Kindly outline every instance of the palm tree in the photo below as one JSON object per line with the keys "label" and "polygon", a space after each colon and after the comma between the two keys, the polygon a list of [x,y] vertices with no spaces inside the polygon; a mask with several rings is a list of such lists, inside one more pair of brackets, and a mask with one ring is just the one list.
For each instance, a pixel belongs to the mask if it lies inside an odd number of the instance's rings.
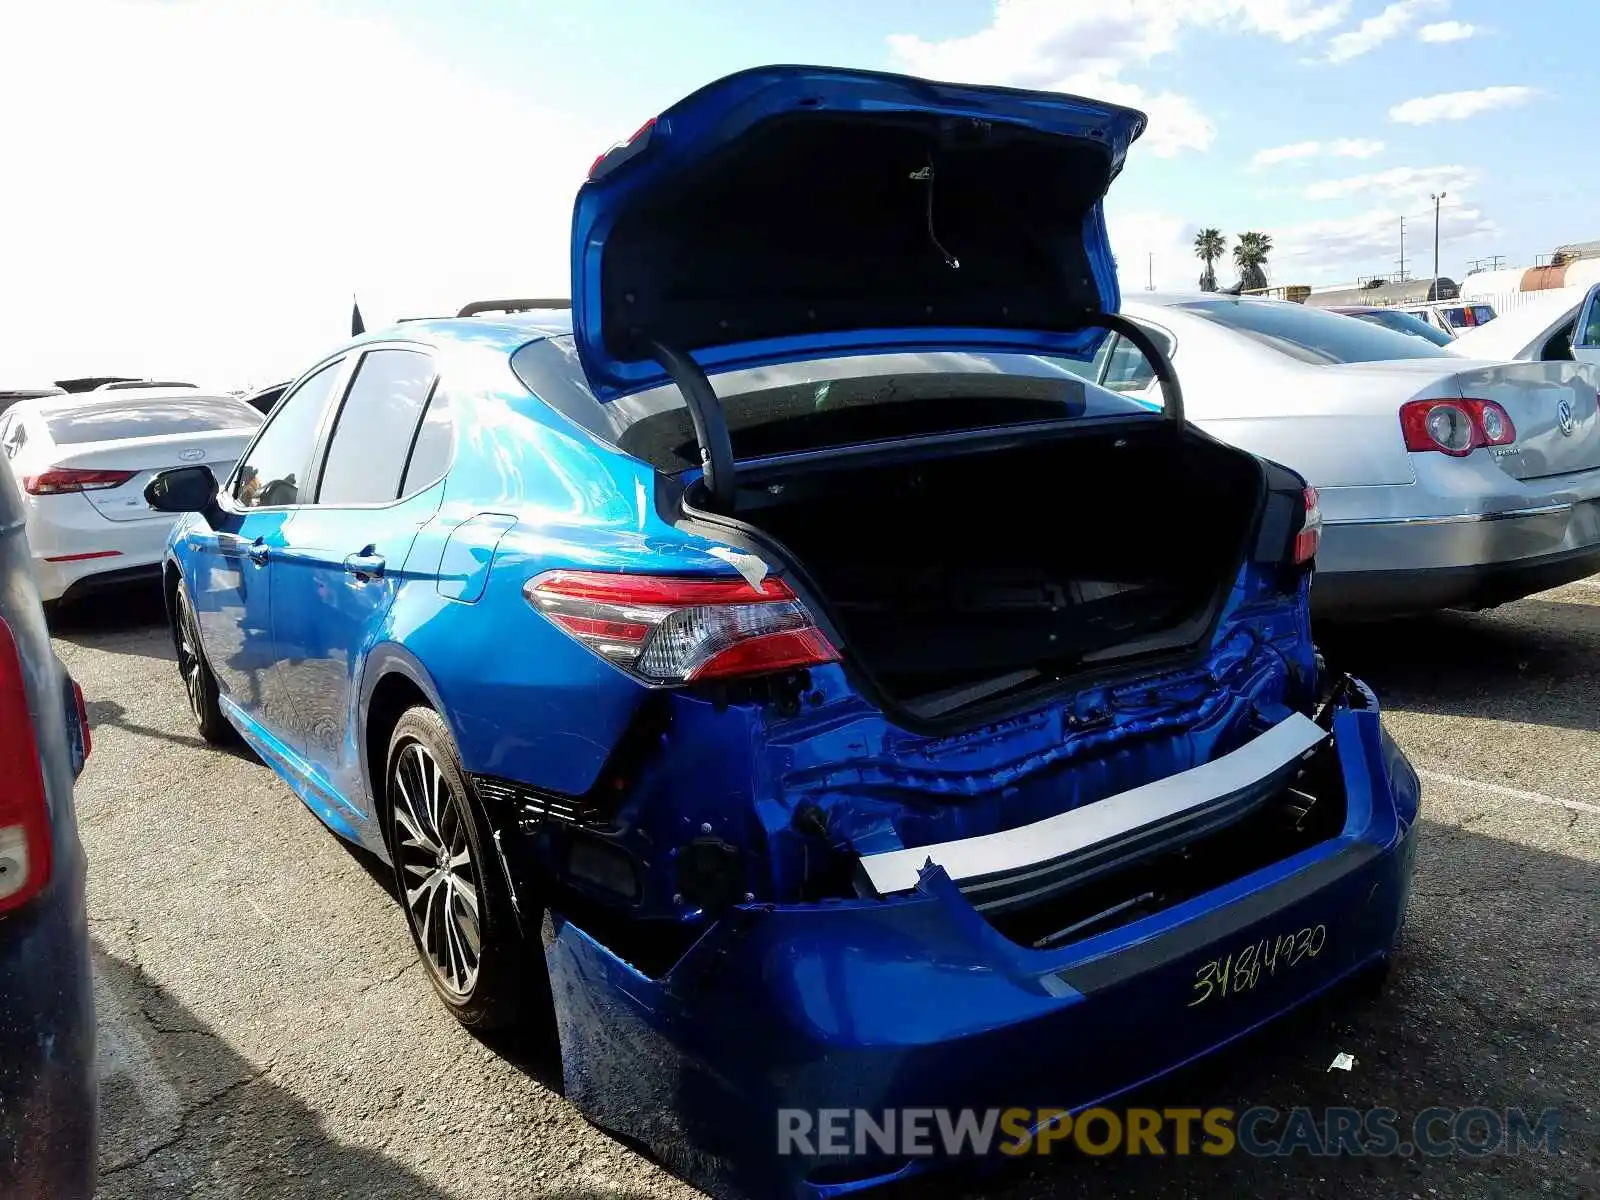
{"label": "palm tree", "polygon": [[1268,285],[1266,270],[1267,260],[1273,248],[1271,235],[1258,232],[1246,232],[1238,235],[1233,254],[1234,260],[1240,271],[1240,282],[1243,290],[1265,289]]}
{"label": "palm tree", "polygon": [[1194,247],[1196,255],[1205,265],[1199,281],[1200,291],[1213,292],[1217,290],[1217,284],[1214,263],[1225,255],[1226,240],[1218,228],[1204,228],[1195,238]]}

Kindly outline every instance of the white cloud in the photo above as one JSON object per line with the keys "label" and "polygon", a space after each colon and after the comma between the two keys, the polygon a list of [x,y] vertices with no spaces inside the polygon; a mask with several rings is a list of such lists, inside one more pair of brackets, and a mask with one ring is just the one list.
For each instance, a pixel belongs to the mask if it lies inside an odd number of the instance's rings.
{"label": "white cloud", "polygon": [[1478,32],[1478,28],[1471,24],[1454,21],[1443,21],[1422,26],[1418,31],[1418,39],[1427,43],[1445,43],[1469,39]]}
{"label": "white cloud", "polygon": [[1152,118],[1142,144],[1160,157],[1210,146],[1215,128],[1189,98],[1170,91],[1152,91],[1122,77],[1127,69],[1143,67],[1176,48],[1185,27],[1206,27],[1258,33],[1290,42],[1328,29],[1347,12],[1347,0],[1192,0],[1180,5],[1161,0],[997,0],[990,25],[973,34],[934,42],[909,33],[890,36],[888,43],[894,66],[918,75],[940,79],[1009,85],[1090,95],[1143,108]]}
{"label": "white cloud", "polygon": [[1307,187],[1304,194],[1307,199],[1320,201],[1346,198],[1365,193],[1374,193],[1399,200],[1425,201],[1430,194],[1454,189],[1458,192],[1475,182],[1479,173],[1463,166],[1447,165],[1422,168],[1400,167],[1385,171],[1317,182]]}
{"label": "white cloud", "polygon": [[1326,142],[1311,140],[1260,150],[1252,157],[1251,164],[1253,169],[1288,163],[1305,163],[1322,156],[1364,159],[1380,153],[1386,147],[1383,142],[1371,139],[1343,138]]}
{"label": "white cloud", "polygon": [[550,113],[443,67],[381,20],[336,17],[306,0],[247,6],[222,2],[162,4],[85,0],[76,4],[30,4],[8,14],[0,51],[0,111],[30,116],[6,123],[5,187],[0,188],[0,378],[18,381],[102,372],[172,374],[224,387],[295,372],[347,333],[351,291],[358,292],[369,321],[450,311],[473,297],[567,292],[570,200],[590,161],[619,131],[586,129],[572,113]]}
{"label": "white cloud", "polygon": [[1363,159],[1375,156],[1385,150],[1385,143],[1372,139],[1348,138],[1335,140],[1329,144],[1329,152],[1331,156]]}
{"label": "white cloud", "polygon": [[1323,150],[1323,144],[1319,141],[1311,140],[1265,149],[1257,152],[1252,159],[1252,167],[1263,167],[1290,162],[1305,161],[1320,155]]}
{"label": "white cloud", "polygon": [[1333,37],[1329,42],[1328,61],[1336,63],[1346,61],[1365,54],[1399,35],[1425,13],[1445,6],[1448,0],[1395,0],[1376,15],[1363,21],[1356,29]]}
{"label": "white cloud", "polygon": [[1224,1],[1208,7],[1235,16],[1247,29],[1277,37],[1282,41],[1291,42],[1323,32],[1341,22],[1349,10],[1349,0],[1319,3],[1314,0],[1245,0],[1241,3],[1228,3]]}
{"label": "white cloud", "polygon": [[[1297,223],[1277,231],[1271,276],[1276,282],[1316,284],[1351,282],[1360,274],[1395,271],[1399,260],[1401,219],[1412,211],[1404,207],[1382,206],[1345,218]],[[1461,277],[1460,260],[1463,243],[1490,241],[1500,236],[1500,228],[1474,207],[1445,207],[1440,214],[1441,274]],[[1408,222],[1405,248],[1408,273],[1425,276],[1432,268],[1432,222]]]}
{"label": "white cloud", "polygon": [[1398,123],[1421,125],[1444,120],[1463,120],[1490,110],[1519,106],[1538,95],[1537,89],[1524,86],[1493,86],[1473,91],[1464,91],[1414,98],[1389,109],[1389,119]]}
{"label": "white cloud", "polygon": [[1125,294],[1131,295],[1147,289],[1152,271],[1157,290],[1189,291],[1197,288],[1202,265],[1193,253],[1193,241],[1201,226],[1190,220],[1154,211],[1119,212],[1113,199],[1108,206],[1107,220],[1110,242],[1117,261],[1120,286]]}

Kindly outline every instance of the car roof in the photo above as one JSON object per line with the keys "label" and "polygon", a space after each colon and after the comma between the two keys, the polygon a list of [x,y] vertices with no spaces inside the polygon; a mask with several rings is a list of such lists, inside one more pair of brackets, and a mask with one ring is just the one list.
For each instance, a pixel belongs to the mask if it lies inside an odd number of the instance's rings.
{"label": "car roof", "polygon": [[1309,306],[1292,301],[1260,296],[1236,296],[1228,294],[1201,292],[1178,292],[1174,293],[1141,291],[1133,294],[1125,294],[1122,298],[1124,307],[1159,307],[1252,304],[1293,307],[1299,309]]}
{"label": "car roof", "polygon": [[190,387],[164,389],[156,388],[108,392],[94,391],[35,397],[18,401],[7,410],[46,416],[85,409],[124,406],[131,407],[154,400],[192,401],[197,399],[214,400],[229,400],[243,404],[243,399],[220,392],[212,392]]}
{"label": "car roof", "polygon": [[571,311],[551,309],[489,316],[425,318],[412,319],[365,333],[349,341],[327,357],[374,343],[408,341],[432,345],[455,344],[470,344],[510,354],[530,342],[572,334]]}

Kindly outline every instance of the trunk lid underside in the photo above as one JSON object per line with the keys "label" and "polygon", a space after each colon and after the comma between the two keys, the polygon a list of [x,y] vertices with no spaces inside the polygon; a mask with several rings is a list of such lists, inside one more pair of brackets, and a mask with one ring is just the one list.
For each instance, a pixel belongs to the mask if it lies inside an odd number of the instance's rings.
{"label": "trunk lid underside", "polygon": [[948,349],[1010,349],[1083,356],[1105,335],[1098,329],[1072,329],[1082,314],[1117,310],[1119,298],[1100,202],[1145,119],[1134,110],[1056,94],[940,84],[898,76],[810,67],[778,67],[745,72],[710,85],[669,109],[631,143],[598,163],[574,206],[573,322],[580,358],[595,394],[605,401],[667,381],[656,346],[691,354],[704,372],[831,354],[932,344]]}

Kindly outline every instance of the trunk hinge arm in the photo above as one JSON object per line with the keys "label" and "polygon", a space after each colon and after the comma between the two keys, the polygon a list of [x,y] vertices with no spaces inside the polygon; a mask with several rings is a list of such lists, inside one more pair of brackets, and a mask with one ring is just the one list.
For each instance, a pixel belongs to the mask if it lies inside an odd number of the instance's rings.
{"label": "trunk hinge arm", "polygon": [[1161,389],[1164,415],[1180,429],[1185,425],[1185,416],[1182,390],[1170,360],[1143,328],[1119,314],[1092,311],[1083,315],[1077,327],[1099,326],[1124,337],[1140,350],[1151,365]]}
{"label": "trunk hinge arm", "polygon": [[689,411],[700,452],[703,477],[713,511],[732,513],[735,493],[733,450],[723,408],[705,372],[690,355],[648,338],[643,344],[679,390]]}

